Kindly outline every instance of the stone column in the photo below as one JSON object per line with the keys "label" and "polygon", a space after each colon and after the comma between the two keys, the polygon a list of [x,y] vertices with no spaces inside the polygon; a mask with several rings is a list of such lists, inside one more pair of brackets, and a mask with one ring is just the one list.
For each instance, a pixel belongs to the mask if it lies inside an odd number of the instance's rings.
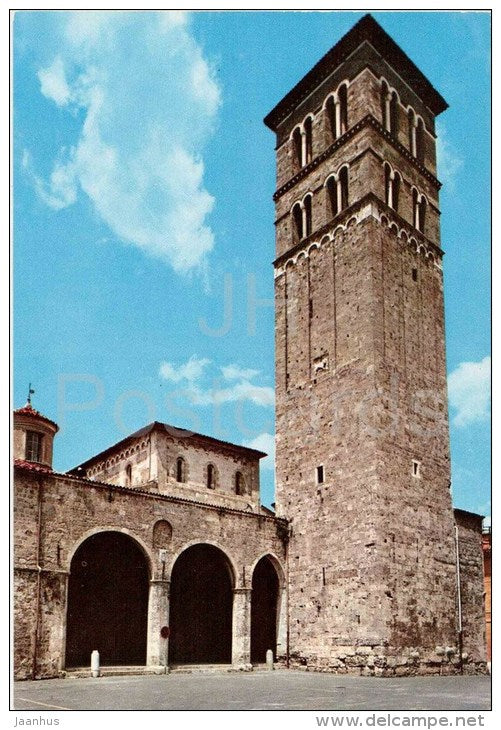
{"label": "stone column", "polygon": [[391,131],[391,108],[390,104],[392,97],[391,92],[388,92],[385,101],[385,127],[387,131]]}
{"label": "stone column", "polygon": [[302,167],[306,164],[307,160],[307,143],[306,132],[303,130],[301,130],[301,167]]}
{"label": "stone column", "polygon": [[337,205],[337,210],[338,214],[343,208],[342,193],[342,188],[341,177],[339,176],[340,177],[336,179],[336,183]]}
{"label": "stone column", "polygon": [[336,99],[335,104],[335,129],[336,139],[340,137],[342,133],[341,124],[341,106],[339,100]]}
{"label": "stone column", "polygon": [[232,665],[241,669],[251,669],[250,656],[251,603],[251,588],[236,588],[233,592],[233,611],[232,634]]}
{"label": "stone column", "polygon": [[415,116],[412,121],[411,134],[411,152],[414,157],[418,156],[417,155],[417,134],[416,136],[417,120]]}
{"label": "stone column", "polygon": [[159,668],[166,668],[168,665],[168,647],[169,639],[161,635],[161,628],[169,626],[169,592],[170,582],[166,580],[154,579],[150,581],[148,612],[147,647],[147,666],[155,666]]}

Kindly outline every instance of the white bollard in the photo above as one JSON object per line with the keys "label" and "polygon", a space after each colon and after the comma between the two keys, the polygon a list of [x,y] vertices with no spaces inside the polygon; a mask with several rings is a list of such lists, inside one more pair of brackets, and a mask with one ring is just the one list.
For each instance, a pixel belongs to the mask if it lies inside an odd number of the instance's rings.
{"label": "white bollard", "polygon": [[93,650],[91,654],[91,676],[95,678],[100,676],[100,658],[98,650]]}
{"label": "white bollard", "polygon": [[266,661],[267,669],[269,670],[273,670],[274,668],[273,652],[270,648],[266,653]]}

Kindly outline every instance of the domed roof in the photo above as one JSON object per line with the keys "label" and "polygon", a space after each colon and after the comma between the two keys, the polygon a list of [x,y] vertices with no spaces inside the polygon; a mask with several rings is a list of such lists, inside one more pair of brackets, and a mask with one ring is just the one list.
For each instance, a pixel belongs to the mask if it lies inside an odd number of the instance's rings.
{"label": "domed roof", "polygon": [[53,426],[56,430],[59,430],[58,426],[55,422],[48,418],[32,407],[31,403],[29,401],[22,407],[14,410],[14,416],[18,415],[29,416],[33,417],[35,419],[43,421]]}

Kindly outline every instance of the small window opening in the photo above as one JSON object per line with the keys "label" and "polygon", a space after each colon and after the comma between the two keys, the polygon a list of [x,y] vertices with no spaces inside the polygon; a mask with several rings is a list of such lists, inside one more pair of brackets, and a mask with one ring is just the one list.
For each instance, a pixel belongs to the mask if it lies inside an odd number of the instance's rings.
{"label": "small window opening", "polygon": [[235,493],[238,495],[244,495],[245,493],[245,485],[243,476],[241,472],[237,471],[235,475]]}
{"label": "small window opening", "polygon": [[416,268],[413,268],[412,271],[412,280],[416,282],[418,278],[418,272]]}
{"label": "small window opening", "polygon": [[302,168],[302,137],[301,132],[298,126],[293,133],[293,144],[295,160],[295,164],[297,168]]}
{"label": "small window opening", "polygon": [[303,164],[306,165],[310,163],[312,159],[312,120],[309,116],[304,122],[305,144],[305,159],[303,160]]}
{"label": "small window opening", "polygon": [[316,470],[317,484],[321,484],[324,483],[324,465],[320,465],[316,467]]}
{"label": "small window opening", "polygon": [[340,88],[338,92],[339,101],[340,107],[340,135],[344,134],[348,128],[348,108],[347,87],[344,83]]}
{"label": "small window opening", "polygon": [[183,458],[182,457],[178,457],[176,464],[176,480],[179,482],[184,482],[185,480],[185,463]]}
{"label": "small window opening", "polygon": [[340,177],[341,191],[341,209],[345,209],[348,205],[349,192],[348,187],[349,183],[348,182],[348,167],[343,167],[340,172],[339,179]]}
{"label": "small window opening", "polygon": [[292,213],[294,229],[294,239],[297,243],[299,241],[303,238],[303,219],[301,205],[297,203],[293,206]]}
{"label": "small window opening", "polygon": [[334,217],[338,214],[337,195],[337,188],[336,181],[334,177],[330,177],[327,182],[327,188],[329,209],[330,217]]}
{"label": "small window opening", "polygon": [[305,198],[304,202],[305,220],[305,224],[303,233],[307,237],[311,235],[312,229],[312,197],[313,196],[309,195]]}
{"label": "small window opening", "polygon": [[214,465],[210,464],[207,467],[207,488],[211,489],[215,489],[215,469]]}
{"label": "small window opening", "polygon": [[133,465],[129,464],[126,467],[126,486],[130,486],[132,482],[132,466]]}
{"label": "small window opening", "polygon": [[419,461],[413,460],[412,463],[412,472],[413,476],[419,478],[420,476],[420,467],[421,465]]}
{"label": "small window opening", "polygon": [[419,117],[416,130],[416,156],[419,162],[424,162],[424,128],[423,121]]}
{"label": "small window opening", "polygon": [[43,435],[38,432],[28,431],[26,433],[26,446],[25,457],[27,461],[36,462],[40,462],[42,457],[42,443]]}

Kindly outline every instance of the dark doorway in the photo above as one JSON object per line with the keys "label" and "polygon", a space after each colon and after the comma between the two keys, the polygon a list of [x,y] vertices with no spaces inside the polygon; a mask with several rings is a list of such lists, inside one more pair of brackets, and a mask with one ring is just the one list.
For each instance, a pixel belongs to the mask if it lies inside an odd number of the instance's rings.
{"label": "dark doorway", "polygon": [[98,649],[102,665],[141,665],[146,663],[147,618],[149,579],[147,562],[143,552],[133,539],[119,532],[101,532],[90,537],[78,548],[71,563],[68,594],[66,667],[89,666],[92,649]]}
{"label": "dark doorway", "polygon": [[251,663],[264,663],[266,659],[266,651],[272,648],[274,659],[276,659],[277,631],[277,615],[279,582],[276,570],[271,560],[265,555],[257,564],[254,570],[252,581],[251,626]]}
{"label": "dark doorway", "polygon": [[170,603],[170,623],[169,664],[195,663],[231,663],[233,582],[230,566],[224,553],[216,547],[206,544],[199,544],[186,549],[175,562],[171,578]]}

